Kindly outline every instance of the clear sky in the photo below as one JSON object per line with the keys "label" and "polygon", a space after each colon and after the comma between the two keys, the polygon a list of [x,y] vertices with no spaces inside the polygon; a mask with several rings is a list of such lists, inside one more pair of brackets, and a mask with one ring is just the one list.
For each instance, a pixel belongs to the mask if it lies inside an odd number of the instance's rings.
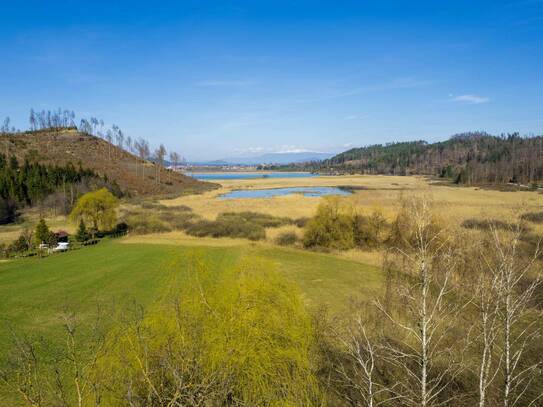
{"label": "clear sky", "polygon": [[160,142],[193,160],[214,159],[250,153],[305,150],[320,151],[339,151],[351,146],[412,139],[441,140],[459,131],[478,130],[543,134],[543,0],[441,1],[281,1],[182,1],[82,1],[28,0],[23,2],[0,0],[0,119],[9,115],[17,128],[27,127],[29,109],[52,109],[60,107],[76,111],[79,116],[96,116],[109,123],[116,123],[131,137],[145,137],[155,145]]}

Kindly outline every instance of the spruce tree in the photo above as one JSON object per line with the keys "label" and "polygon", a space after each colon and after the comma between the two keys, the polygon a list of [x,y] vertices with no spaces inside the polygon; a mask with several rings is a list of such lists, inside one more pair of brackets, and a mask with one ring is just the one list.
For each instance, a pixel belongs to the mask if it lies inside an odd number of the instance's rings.
{"label": "spruce tree", "polygon": [[88,238],[89,235],[88,234],[85,223],[84,222],[82,218],[79,223],[79,226],[75,237],[78,242],[84,242],[89,239]]}
{"label": "spruce tree", "polygon": [[51,233],[44,219],[42,217],[38,223],[36,227],[35,234],[35,240],[37,245],[41,245],[40,244],[49,242]]}

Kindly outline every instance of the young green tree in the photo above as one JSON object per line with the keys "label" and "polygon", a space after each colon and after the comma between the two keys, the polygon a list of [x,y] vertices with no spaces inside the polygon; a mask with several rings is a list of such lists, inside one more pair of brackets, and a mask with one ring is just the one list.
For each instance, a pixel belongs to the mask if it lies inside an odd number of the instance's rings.
{"label": "young green tree", "polygon": [[87,231],[86,226],[82,218],[80,220],[77,232],[75,237],[78,242],[84,242],[88,239],[89,235]]}
{"label": "young green tree", "polygon": [[36,227],[35,234],[35,241],[37,245],[44,244],[42,243],[47,243],[50,239],[51,232],[44,219],[40,219]]}
{"label": "young green tree", "polygon": [[184,406],[321,406],[325,403],[315,375],[312,352],[314,341],[312,322],[297,288],[287,280],[270,264],[253,260],[242,260],[237,267],[218,271],[211,269],[205,261],[196,257],[189,265],[186,273],[177,273],[172,277],[171,291],[157,308],[131,324],[120,327],[108,337],[97,362],[97,377],[107,380],[101,400],[104,405],[118,405],[114,402],[125,397],[129,405]]}
{"label": "young green tree", "polygon": [[87,193],[79,198],[69,217],[75,222],[82,220],[87,224],[91,225],[93,234],[98,230],[107,231],[114,227],[117,220],[117,208],[119,204],[118,199],[105,188]]}

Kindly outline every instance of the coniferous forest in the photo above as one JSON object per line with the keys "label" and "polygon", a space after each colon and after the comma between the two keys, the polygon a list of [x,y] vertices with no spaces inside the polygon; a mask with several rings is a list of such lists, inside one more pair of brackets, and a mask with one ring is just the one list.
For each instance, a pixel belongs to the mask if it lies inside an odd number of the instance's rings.
{"label": "coniferous forest", "polygon": [[[15,218],[17,208],[30,207],[40,204],[47,204],[55,206],[60,206],[67,212],[77,197],[75,186],[91,180],[99,183],[108,182],[102,179],[93,170],[81,168],[81,164],[77,167],[70,163],[63,166],[41,164],[29,158],[25,159],[23,163],[19,163],[16,157],[12,156],[8,159],[4,154],[0,154],[0,223],[11,223]],[[55,194],[59,194],[54,201],[46,202]]]}
{"label": "coniferous forest", "polygon": [[444,142],[429,143],[421,140],[417,141],[380,144],[351,149],[322,162],[306,163],[303,167],[319,172],[337,172],[396,175],[426,175],[452,179],[455,183],[467,185],[491,183],[496,184],[510,183],[533,184],[543,180],[543,136],[524,137],[516,133],[506,135],[496,136],[483,132],[471,132],[454,135]]}

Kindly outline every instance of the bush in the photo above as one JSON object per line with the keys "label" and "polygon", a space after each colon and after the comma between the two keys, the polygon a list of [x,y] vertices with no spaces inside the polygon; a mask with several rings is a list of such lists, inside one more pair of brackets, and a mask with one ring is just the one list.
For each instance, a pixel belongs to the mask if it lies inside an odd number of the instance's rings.
{"label": "bush", "polygon": [[[401,206],[396,218],[390,227],[390,232],[386,243],[391,246],[397,248],[409,249],[416,246],[421,236],[421,232],[425,236],[435,236],[436,238],[432,239],[432,249],[443,244],[451,237],[442,224],[439,219],[435,217],[435,213],[432,207],[432,202],[423,197],[418,196],[414,196],[408,199],[402,199],[400,202]],[[421,218],[425,220],[423,224],[418,223]]]}
{"label": "bush", "polygon": [[216,221],[239,222],[247,222],[256,224],[264,228],[269,227],[277,227],[290,224],[292,222],[289,218],[275,217],[271,215],[261,213],[247,211],[243,212],[228,212],[219,214]]}
{"label": "bush", "polygon": [[275,217],[271,215],[247,211],[245,212],[228,212],[219,214],[215,221],[206,220],[202,220],[189,224],[185,229],[187,234],[199,237],[210,236],[216,238],[222,237],[243,238],[251,240],[260,240],[266,238],[265,227],[277,227],[290,224],[292,221],[288,218]]}
{"label": "bush", "polygon": [[220,215],[216,221],[205,220],[201,220],[195,223],[190,224],[186,229],[186,233],[193,236],[201,237],[210,236],[216,238],[224,237],[241,238],[257,241],[265,238],[265,229],[261,226],[255,223],[246,221],[240,221],[239,218],[229,217],[219,219]]}
{"label": "bush", "polygon": [[319,206],[316,216],[308,221],[305,230],[303,241],[305,247],[324,248],[343,250],[350,249],[356,247],[368,249],[372,249],[377,247],[383,243],[387,238],[387,233],[389,226],[381,213],[376,211],[369,215],[356,214],[351,211],[341,210],[337,200],[332,200]]}
{"label": "bush", "polygon": [[521,217],[521,219],[534,223],[543,223],[543,212],[527,212],[529,213],[524,213]]}
{"label": "bush", "polygon": [[471,218],[466,220],[462,222],[461,226],[467,229],[482,230],[488,230],[492,228],[492,227],[499,230],[511,230],[515,225],[498,220],[492,219],[475,219]]}
{"label": "bush", "polygon": [[185,205],[168,206],[160,204],[161,203],[151,202],[143,202],[140,206],[144,209],[150,209],[159,211],[164,212],[191,212],[192,210],[191,208]]}
{"label": "bush", "polygon": [[189,227],[196,216],[192,213],[190,208],[184,205],[178,206],[173,206],[169,207],[154,203],[144,203],[140,206],[145,210],[132,210],[123,216],[123,221],[131,232],[138,234],[143,234],[167,232],[175,230],[184,230]]}
{"label": "bush", "polygon": [[145,212],[134,212],[136,213],[131,213],[125,216],[124,221],[128,225],[131,232],[137,234],[146,234],[153,233],[168,232],[173,230],[171,226],[166,222],[162,220],[158,214],[149,213]]}
{"label": "bush", "polygon": [[24,230],[19,237],[13,242],[9,246],[6,250],[7,253],[23,253],[32,249],[33,234],[31,230]]}
{"label": "bush", "polygon": [[307,217],[302,217],[295,219],[293,222],[296,226],[301,228],[305,227],[308,222],[311,219]]}
{"label": "bush", "polygon": [[383,242],[387,225],[388,224],[380,212],[374,212],[371,216],[355,215],[353,218],[353,228],[354,242],[357,247],[364,248],[376,248]]}
{"label": "bush", "polygon": [[284,232],[280,234],[279,235],[276,239],[276,243],[280,245],[285,246],[294,245],[298,240],[298,238],[295,232],[289,231],[291,232]]}
{"label": "bush", "polygon": [[303,243],[305,247],[328,248],[342,250],[350,249],[354,247],[353,220],[349,214],[341,213],[337,201],[334,200],[327,203],[322,204],[318,207],[316,216],[310,220],[307,224],[303,239]]}

